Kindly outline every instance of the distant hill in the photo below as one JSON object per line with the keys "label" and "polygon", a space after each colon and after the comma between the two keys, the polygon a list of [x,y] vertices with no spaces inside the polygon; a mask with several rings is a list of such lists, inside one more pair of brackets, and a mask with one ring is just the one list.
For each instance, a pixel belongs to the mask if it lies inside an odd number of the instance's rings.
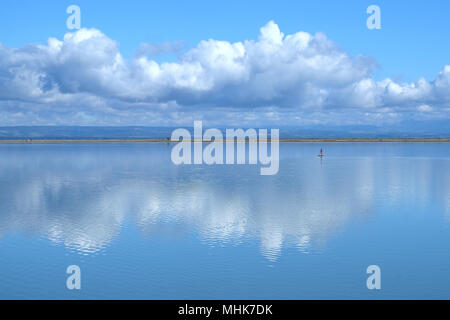
{"label": "distant hill", "polygon": [[[402,124],[393,125],[389,127],[383,126],[364,126],[360,125],[350,126],[329,126],[325,125],[296,127],[292,126],[279,127],[280,131],[280,138],[286,139],[303,138],[430,138],[434,137],[439,138],[450,137],[450,120],[435,121],[431,127],[429,122],[425,123],[419,121]],[[0,140],[15,139],[130,139],[165,139],[170,136],[175,127],[155,127],[133,126],[107,127],[83,126],[19,126],[15,127],[0,127]],[[192,132],[192,125],[184,127]],[[277,128],[272,126],[261,127],[266,128]],[[226,128],[219,128],[224,132]]]}
{"label": "distant hill", "polygon": [[0,127],[0,139],[57,139],[164,139],[171,136],[173,128],[161,127],[130,127],[105,127],[83,126],[22,126],[20,127]]}

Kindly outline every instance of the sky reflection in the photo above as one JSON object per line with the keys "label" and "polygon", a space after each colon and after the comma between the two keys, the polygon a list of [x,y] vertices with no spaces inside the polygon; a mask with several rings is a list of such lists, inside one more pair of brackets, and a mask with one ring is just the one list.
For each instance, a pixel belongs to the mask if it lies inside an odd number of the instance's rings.
{"label": "sky reflection", "polygon": [[[319,146],[314,144],[282,144],[280,170],[276,176],[260,176],[255,166],[175,166],[170,161],[170,146],[166,144],[138,145],[20,145],[0,146],[0,189],[0,238],[9,233],[23,233],[36,237],[45,237],[55,243],[84,255],[95,255],[105,250],[120,236],[122,228],[129,223],[137,225],[144,235],[158,236],[158,231],[169,225],[177,225],[181,233],[195,233],[203,243],[211,245],[237,244],[248,241],[258,241],[262,255],[270,261],[276,261],[285,248],[296,248],[300,253],[320,252],[326,249],[328,240],[345,231],[350,223],[370,221],[375,206],[381,204],[395,206],[406,199],[420,207],[434,206],[441,209],[443,219],[448,222],[450,214],[450,158],[443,144],[430,145],[420,157],[415,154],[417,145],[326,145],[327,156],[322,163],[314,156]],[[433,152],[439,153],[442,158],[427,157]]]}

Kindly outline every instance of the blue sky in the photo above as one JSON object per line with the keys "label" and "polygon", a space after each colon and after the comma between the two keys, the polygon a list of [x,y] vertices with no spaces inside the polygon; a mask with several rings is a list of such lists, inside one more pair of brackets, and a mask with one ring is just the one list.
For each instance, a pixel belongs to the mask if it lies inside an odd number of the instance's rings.
{"label": "blue sky", "polygon": [[[0,125],[55,124],[138,124],[149,125],[186,123],[200,115],[213,122],[225,119],[230,122],[277,122],[281,124],[298,124],[319,122],[342,123],[346,121],[358,123],[379,123],[413,119],[447,119],[449,107],[447,87],[450,77],[450,70],[444,68],[450,64],[449,18],[450,1],[184,1],[28,1],[18,0],[2,2],[0,37],[6,62],[1,80],[7,82],[8,93],[0,93]],[[116,50],[128,65],[133,63],[145,42],[165,54],[146,56],[147,61],[153,61],[161,67],[164,62],[178,63],[189,72],[183,61],[202,65],[202,82],[188,89],[185,82],[174,87],[155,79],[139,92],[129,89],[119,93],[130,79],[116,79],[116,73],[107,74],[118,82],[108,87],[97,83],[104,75],[88,79],[86,75],[78,75],[76,87],[70,87],[61,78],[60,74],[83,70],[90,75],[94,72],[81,63],[70,69],[66,63],[55,65],[48,59],[59,59],[52,55],[33,62],[28,58],[21,62],[14,58],[31,52],[30,46],[46,45],[51,36],[63,42],[64,34],[74,31],[66,29],[66,8],[73,3],[81,7],[81,27],[101,32],[100,51]],[[286,74],[282,71],[298,67],[300,75],[306,67],[299,62],[292,65],[287,61],[271,64],[277,55],[265,53],[267,78],[255,79],[256,75],[247,73],[241,77],[231,73],[227,79],[217,76],[235,65],[224,64],[218,71],[204,64],[210,57],[211,47],[192,53],[202,40],[214,39],[231,44],[258,41],[261,28],[272,22],[284,37],[304,30],[313,37],[320,31],[327,39],[314,38],[320,47],[328,40],[334,44],[329,60],[346,53],[348,57],[339,62],[351,70],[331,84],[324,80],[337,72],[332,70],[312,69],[314,75],[323,75],[319,80],[309,81],[310,73],[284,80],[286,88],[273,84],[266,86],[268,79]],[[369,30],[366,26],[366,7],[376,3],[381,9],[382,30]],[[23,83],[16,84],[18,70],[29,73],[21,81],[34,81],[29,74],[40,74],[40,92],[26,98],[23,91],[33,91]],[[374,95],[373,101],[366,101],[363,108],[355,102],[362,97],[357,95],[348,101],[342,97],[354,94],[355,89],[365,97]],[[145,82],[135,69],[127,66],[122,73]],[[52,96],[43,88],[50,85],[60,90]],[[314,47],[314,53],[323,58],[325,49]],[[170,73],[163,77],[178,80],[183,76]],[[245,56],[260,49],[245,47]],[[287,55],[305,54],[284,48]],[[388,86],[394,88],[388,97],[380,92],[388,90]],[[417,83],[423,77],[431,89]],[[361,86],[366,90],[368,84],[372,88],[370,92],[361,92]],[[255,70],[255,62],[250,62],[248,69]],[[360,55],[367,58],[363,63],[357,59]],[[269,90],[275,91],[270,98],[265,93]],[[244,88],[236,90],[237,83]],[[158,91],[152,92],[155,87],[162,88]],[[439,85],[434,85],[440,75]],[[388,78],[393,84],[385,84]]]}

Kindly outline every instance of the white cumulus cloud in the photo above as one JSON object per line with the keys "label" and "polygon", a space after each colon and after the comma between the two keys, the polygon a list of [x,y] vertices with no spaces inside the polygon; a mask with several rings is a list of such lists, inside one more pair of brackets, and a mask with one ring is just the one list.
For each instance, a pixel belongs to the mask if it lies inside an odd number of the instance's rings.
{"label": "white cumulus cloud", "polygon": [[[181,54],[180,43],[157,45],[143,43],[133,58],[127,60],[121,55],[118,43],[96,29],[84,29],[66,34],[62,40],[50,38],[46,44],[28,45],[21,48],[11,48],[0,44],[0,121],[7,124],[42,123],[79,123],[101,123],[117,124],[125,121],[138,124],[165,120],[175,123],[181,118],[187,118],[197,113],[222,120],[237,111],[244,112],[247,119],[264,119],[267,114],[276,114],[279,121],[309,118],[336,120],[335,113],[363,118],[365,114],[370,114],[372,119],[380,119],[375,115],[402,113],[414,114],[434,110],[442,110],[444,118],[450,104],[450,65],[444,67],[433,82],[422,78],[412,83],[399,83],[390,79],[375,82],[372,73],[377,64],[373,58],[362,56],[353,57],[322,33],[312,34],[302,31],[288,35],[281,32],[277,24],[271,21],[261,28],[257,39],[233,43],[211,39],[202,41],[195,47]],[[176,51],[178,61],[158,63],[152,56],[164,51]],[[432,106],[432,110],[424,110],[423,106]]]}

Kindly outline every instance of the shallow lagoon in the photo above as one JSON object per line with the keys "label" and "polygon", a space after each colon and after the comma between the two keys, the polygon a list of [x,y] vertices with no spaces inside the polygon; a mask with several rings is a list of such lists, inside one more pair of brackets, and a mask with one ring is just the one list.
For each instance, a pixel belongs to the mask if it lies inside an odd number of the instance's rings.
{"label": "shallow lagoon", "polygon": [[[280,171],[275,176],[261,176],[257,165],[204,165],[174,166],[170,160],[171,145],[165,143],[147,144],[105,144],[64,144],[0,145],[0,298],[147,298],[160,299],[235,298],[293,299],[312,298],[450,298],[450,143],[280,143]],[[82,288],[79,292],[66,290],[66,267],[74,264],[80,266],[82,273]],[[377,291],[366,289],[366,267],[375,264],[382,269],[382,289]],[[322,160],[316,156],[321,146],[327,156]]]}

